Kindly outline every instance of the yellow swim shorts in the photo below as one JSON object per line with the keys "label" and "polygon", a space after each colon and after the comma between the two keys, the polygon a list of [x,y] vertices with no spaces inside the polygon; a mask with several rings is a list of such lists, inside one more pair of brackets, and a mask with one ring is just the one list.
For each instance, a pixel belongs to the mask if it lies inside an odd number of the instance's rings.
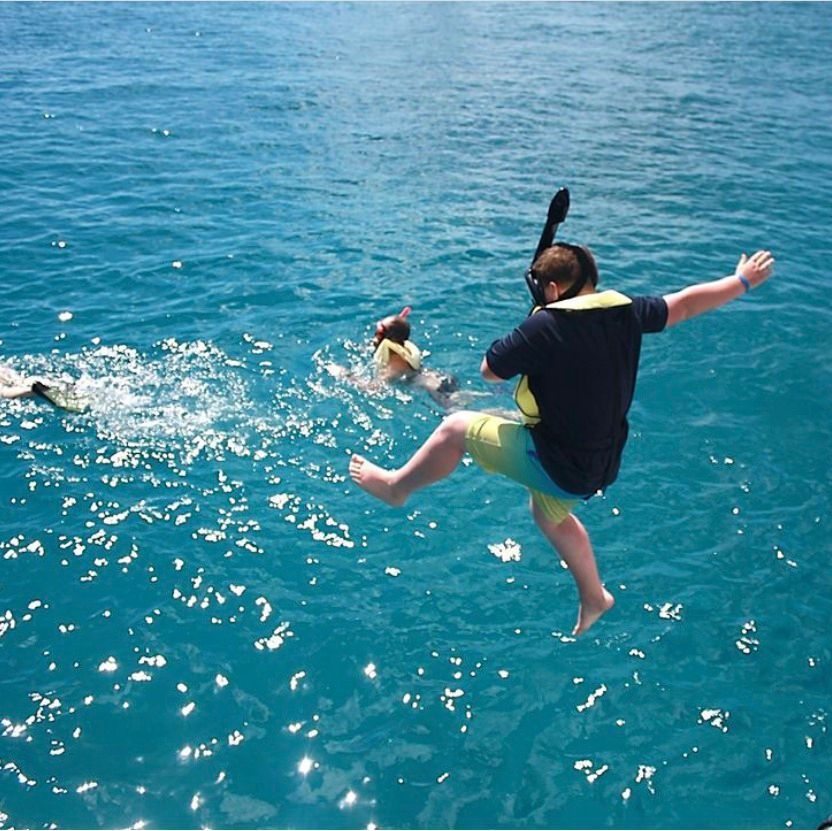
{"label": "yellow swim shorts", "polygon": [[478,414],[471,422],[466,431],[466,448],[480,467],[489,473],[499,473],[527,487],[534,501],[546,518],[558,524],[565,520],[581,500],[561,490],[551,479],[542,467],[536,452],[530,430],[521,423],[488,414]]}

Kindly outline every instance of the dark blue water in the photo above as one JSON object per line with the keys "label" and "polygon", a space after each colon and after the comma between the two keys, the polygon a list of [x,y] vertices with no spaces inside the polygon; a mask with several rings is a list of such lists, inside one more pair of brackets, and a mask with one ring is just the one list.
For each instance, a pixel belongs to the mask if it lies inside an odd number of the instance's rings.
{"label": "dark blue water", "polygon": [[[829,228],[832,223],[832,10],[825,4],[0,5],[0,359],[25,373],[69,374],[93,400],[88,415],[68,416],[33,401],[1,402],[0,434],[0,827],[670,827],[814,827],[830,813],[830,404]],[[483,349],[522,318],[528,305],[521,277],[556,185],[569,184],[574,203],[562,236],[593,246],[606,284],[631,293],[661,293],[732,271],[740,252],[772,248],[778,275],[752,296],[646,342],[629,446],[618,484],[581,510],[617,606],[585,639],[572,641],[575,589],[529,518],[522,489],[468,466],[395,512],[356,492],[345,474],[350,452],[400,465],[442,418],[430,399],[405,390],[361,391],[332,377],[330,364],[362,366],[375,319],[412,304],[415,337],[433,367],[456,373],[468,392],[487,392],[477,373]],[[481,402],[510,406],[508,387]]]}

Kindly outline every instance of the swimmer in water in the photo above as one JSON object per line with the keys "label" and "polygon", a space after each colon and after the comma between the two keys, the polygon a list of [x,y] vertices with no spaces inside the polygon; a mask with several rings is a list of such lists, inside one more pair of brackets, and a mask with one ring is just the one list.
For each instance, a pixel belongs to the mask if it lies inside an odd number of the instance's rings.
{"label": "swimmer in water", "polygon": [[35,378],[26,378],[7,366],[0,366],[0,398],[13,399],[35,396],[45,399],[55,406],[73,412],[84,412],[88,407],[88,401],[77,393],[73,384]]}
{"label": "swimmer in water", "polygon": [[378,321],[373,339],[374,354],[373,358],[377,375],[381,379],[388,382],[400,381],[425,390],[437,404],[447,409],[453,405],[452,396],[459,391],[459,383],[453,375],[445,374],[422,366],[420,349],[410,340],[411,327],[407,318],[411,311],[410,307],[406,305],[398,315],[391,315]]}
{"label": "swimmer in water", "polygon": [[422,366],[422,351],[410,340],[411,327],[407,318],[411,311],[410,307],[405,307],[399,314],[388,316],[378,321],[372,341],[374,378],[367,379],[335,364],[328,364],[327,369],[334,377],[346,380],[362,390],[377,390],[387,383],[399,383],[422,389],[439,405],[446,410],[461,406],[461,397],[468,399],[484,394],[469,391],[461,392],[455,376]]}
{"label": "swimmer in water", "polygon": [[690,286],[665,296],[629,297],[614,291],[597,292],[598,272],[591,251],[581,246],[559,243],[546,248],[536,256],[529,275],[537,310],[508,335],[494,341],[482,360],[480,371],[486,381],[496,382],[521,375],[515,397],[526,421],[510,420],[471,411],[458,411],[448,415],[416,453],[399,469],[384,469],[359,455],[352,455],[348,470],[354,482],[372,496],[392,506],[403,506],[413,492],[451,475],[468,452],[486,472],[498,472],[529,488],[533,519],[569,569],[579,593],[579,609],[573,635],[581,635],[614,605],[614,598],[601,581],[589,536],[573,509],[615,481],[628,432],[627,415],[634,391],[643,334],[659,332],[733,301],[766,281],[773,273],[774,257],[764,249],[747,258],[744,253],[732,275]]}

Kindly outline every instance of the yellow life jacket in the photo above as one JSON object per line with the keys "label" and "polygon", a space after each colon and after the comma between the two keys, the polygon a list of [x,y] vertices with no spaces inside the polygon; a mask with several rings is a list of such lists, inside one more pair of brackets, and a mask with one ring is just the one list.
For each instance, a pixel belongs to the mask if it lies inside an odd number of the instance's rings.
{"label": "yellow life jacket", "polygon": [[[534,306],[531,315],[543,309],[554,309],[566,311],[575,311],[610,308],[628,305],[632,302],[630,298],[614,290],[605,291],[578,296],[565,300],[559,301],[543,306]],[[540,411],[536,400],[529,387],[528,376],[524,375],[519,380],[514,393],[514,398],[525,424],[537,424],[540,420]]]}
{"label": "yellow life jacket", "polygon": [[399,344],[385,337],[379,344],[374,353],[374,360],[378,369],[382,370],[387,367],[390,361],[390,354],[394,353],[403,359],[413,371],[419,372],[421,365],[421,353],[417,346],[409,340],[405,340],[404,344]]}

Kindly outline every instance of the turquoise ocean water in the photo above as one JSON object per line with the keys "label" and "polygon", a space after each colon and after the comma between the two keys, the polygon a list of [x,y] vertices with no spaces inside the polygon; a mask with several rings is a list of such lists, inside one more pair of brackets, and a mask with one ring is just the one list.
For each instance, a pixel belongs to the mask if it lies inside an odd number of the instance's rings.
{"label": "turquoise ocean water", "polygon": [[[70,416],[33,401],[0,402],[0,827],[311,828],[814,827],[832,811],[830,503],[832,132],[832,6],[764,4],[0,5],[0,360],[26,372],[75,376],[94,401],[88,415]],[[771,247],[778,275],[755,295],[646,342],[622,475],[607,495],[581,508],[617,608],[584,639],[574,642],[575,588],[532,524],[521,488],[466,466],[398,512],[374,503],[345,479],[351,451],[393,466],[407,459],[443,415],[427,398],[398,389],[368,394],[334,379],[328,365],[364,366],[374,320],[407,304],[429,365],[455,374],[486,406],[510,406],[510,388],[487,389],[476,372],[485,347],[523,318],[529,304],[521,277],[556,185],[569,184],[574,206],[560,236],[592,245],[606,285],[631,293],[661,293],[732,271],[740,252]]]}

